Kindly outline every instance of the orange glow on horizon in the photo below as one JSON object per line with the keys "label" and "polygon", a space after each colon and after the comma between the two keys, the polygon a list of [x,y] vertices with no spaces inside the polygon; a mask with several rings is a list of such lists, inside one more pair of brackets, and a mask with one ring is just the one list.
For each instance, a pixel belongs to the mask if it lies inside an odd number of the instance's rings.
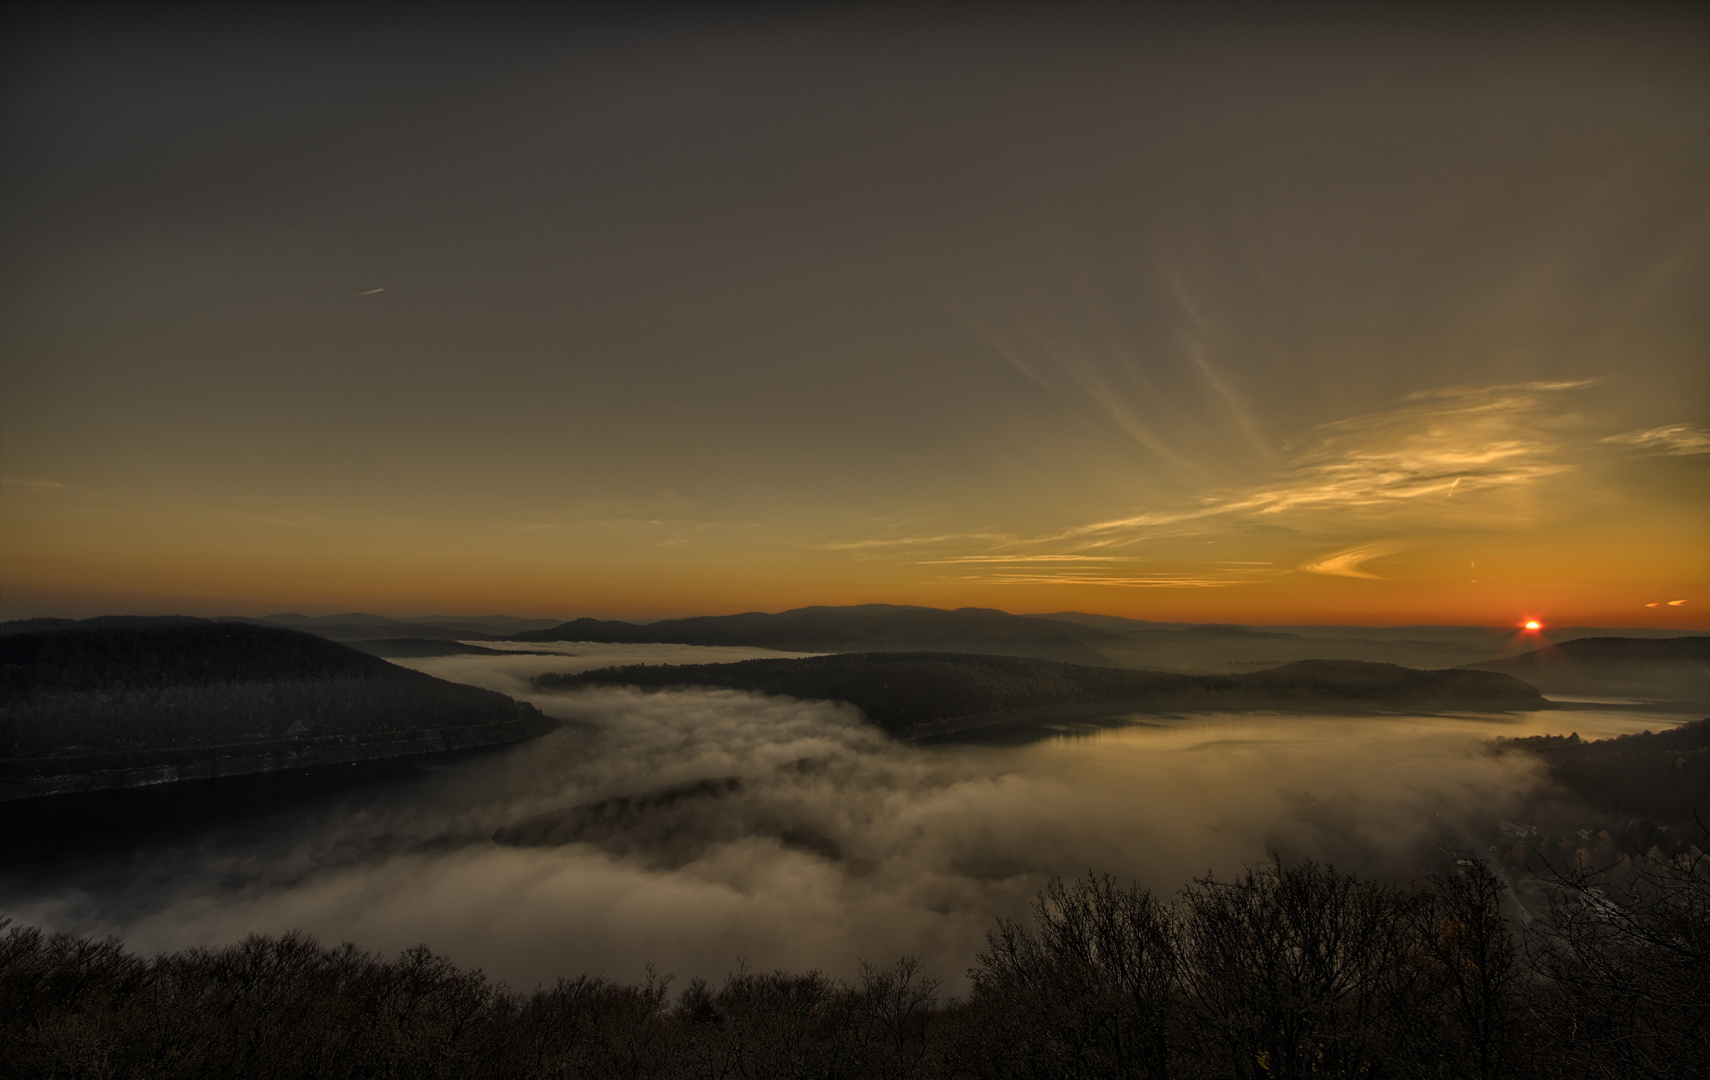
{"label": "orange glow on horizon", "polygon": [[[823,605],[890,603],[942,608],[985,607],[1027,614],[1079,611],[1166,622],[1265,625],[1484,625],[1534,644],[1563,628],[1710,630],[1710,600],[1680,587],[1705,577],[1704,547],[1683,523],[1629,504],[1620,522],[1646,528],[1604,529],[1607,516],[1579,529],[1556,524],[1545,543],[1529,532],[1477,534],[1479,582],[1466,582],[1459,556],[1467,540],[1388,556],[1371,578],[1292,570],[1313,548],[1226,531],[1163,551],[1154,566],[1186,578],[1215,578],[1229,566],[1218,558],[1265,559],[1266,574],[1207,587],[1112,587],[1093,572],[1028,578],[944,564],[932,553],[876,547],[851,554],[793,541],[779,520],[739,533],[696,532],[682,544],[648,543],[652,534],[682,539],[647,520],[599,530],[495,530],[473,513],[453,521],[426,518],[403,524],[360,517],[354,510],[286,526],[259,517],[118,503],[103,509],[99,492],[70,501],[60,492],[18,492],[7,487],[0,523],[0,618],[121,614],[252,615],[364,611],[392,615],[480,612],[559,618],[658,619]],[[1646,608],[1645,596],[1680,598],[1685,604]],[[1551,615],[1514,614],[1547,604]]]}
{"label": "orange glow on horizon", "polygon": [[[873,603],[1253,626],[1471,627],[1525,648],[1630,628],[1710,632],[1710,424],[1703,359],[1710,334],[1694,282],[1710,254],[1699,175],[1709,150],[1698,16],[1543,18],[1494,51],[1482,26],[1430,16],[1316,22],[1274,57],[1248,42],[1258,19],[1091,16],[1004,16],[950,48],[927,23],[878,15],[854,34],[691,23],[472,17],[419,29],[457,60],[471,106],[444,111],[443,62],[400,58],[393,104],[324,121],[322,100],[360,100],[374,77],[361,32],[327,22],[334,49],[309,94],[276,34],[188,18],[157,42],[177,59],[115,72],[103,50],[155,37],[73,16],[28,22],[18,92],[41,117],[16,131],[18,236],[0,255],[10,348],[0,351],[0,620],[111,615],[481,615],[648,620]],[[694,85],[738,56],[781,80],[717,77],[718,160],[707,168],[705,118],[657,88]],[[1327,86],[1367,86],[1375,55],[1412,36],[1373,91],[1374,113],[1322,107]],[[337,198],[225,177],[275,177],[283,167],[363,181]],[[637,50],[565,81],[558,50]],[[1242,96],[1261,95],[1284,127],[1228,120]],[[1023,55],[1041,88],[1017,110],[1007,71]],[[1210,90],[1170,91],[1132,71],[1179,69]],[[116,86],[159,131],[113,123]],[[851,64],[877,81],[853,103],[841,73]],[[257,136],[232,140],[228,114],[256,118]],[[778,140],[810,116],[815,138]],[[216,39],[224,67],[199,62]]]}

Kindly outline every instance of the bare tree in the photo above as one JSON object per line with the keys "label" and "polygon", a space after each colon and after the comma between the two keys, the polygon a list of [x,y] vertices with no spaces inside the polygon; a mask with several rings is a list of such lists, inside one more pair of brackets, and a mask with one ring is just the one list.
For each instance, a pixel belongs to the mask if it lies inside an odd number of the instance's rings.
{"label": "bare tree", "polygon": [[1502,911],[1506,885],[1481,861],[1469,861],[1453,874],[1435,880],[1432,887],[1421,894],[1413,914],[1418,950],[1415,960],[1429,981],[1431,1034],[1444,1062],[1458,1075],[1484,1080],[1512,1076],[1521,1064],[1522,1008],[1525,974],[1518,945]]}
{"label": "bare tree", "polygon": [[1555,888],[1548,910],[1529,933],[1527,960],[1543,981],[1532,1007],[1546,1034],[1544,1051],[1558,1074],[1590,1077],[1681,1078],[1710,1076],[1710,923],[1710,858],[1698,843],[1672,855],[1655,849],[1600,868],[1547,866],[1541,874]]}
{"label": "bare tree", "polygon": [[1036,932],[1002,919],[970,974],[975,986],[968,1007],[974,1030],[982,1032],[986,1047],[1003,1046],[1004,1054],[998,1059],[963,1053],[969,1070],[983,1076],[1163,1078],[1171,1073],[1170,1032],[1179,962],[1176,949],[1177,929],[1172,910],[1138,887],[1119,888],[1111,878],[1089,875],[1071,885],[1054,878],[1034,906]]}
{"label": "bare tree", "polygon": [[1202,878],[1184,893],[1187,1039],[1199,1068],[1208,1075],[1245,1078],[1350,1077],[1404,1071],[1394,1066],[1415,1049],[1420,974],[1409,961],[1414,895],[1309,862],[1287,867],[1275,857],[1270,865],[1226,883]]}

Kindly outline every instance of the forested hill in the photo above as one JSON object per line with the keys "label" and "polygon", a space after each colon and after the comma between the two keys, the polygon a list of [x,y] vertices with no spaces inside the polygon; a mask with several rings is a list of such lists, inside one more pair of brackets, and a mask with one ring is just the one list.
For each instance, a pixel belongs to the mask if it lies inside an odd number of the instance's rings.
{"label": "forested hill", "polygon": [[1569,640],[1517,656],[1471,665],[1475,668],[1511,674],[1554,692],[1628,693],[1654,698],[1669,696],[1692,700],[1710,700],[1710,635],[1667,638],[1591,637]]}
{"label": "forested hill", "polygon": [[[515,741],[556,727],[533,707],[492,691],[440,680],[314,635],[275,627],[183,621],[146,627],[74,628],[0,636],[0,798],[312,765]],[[54,777],[85,777],[80,782],[55,782]]]}
{"label": "forested hill", "polygon": [[141,627],[77,627],[0,637],[0,703],[43,692],[122,689],[126,687],[199,685],[216,682],[293,679],[336,676],[375,679],[406,679],[417,674],[355,649],[309,634],[280,628],[176,619],[165,625]]}
{"label": "forested hill", "polygon": [[1501,751],[1525,750],[1543,758],[1554,778],[1595,808],[1615,815],[1640,817],[1666,825],[1694,826],[1696,814],[1710,823],[1710,719],[1702,719],[1660,732],[1646,732],[1593,741],[1582,740],[1577,736],[1540,736],[1498,741]]}
{"label": "forested hill", "polygon": [[550,629],[516,634],[512,640],[755,646],[801,652],[910,651],[959,652],[1033,657],[1089,664],[1108,663],[1101,647],[1129,647],[1132,643],[1121,635],[1100,628],[971,607],[950,611],[921,607],[874,604],[843,607],[809,607],[774,614],[757,612],[667,620],[646,625],[581,618]]}
{"label": "forested hill", "polygon": [[790,659],[762,659],[723,664],[633,666],[537,677],[535,685],[551,691],[597,685],[710,686],[854,703],[875,724],[905,737],[924,724],[1015,709],[1106,702],[1130,703],[1137,709],[1288,709],[1375,710],[1402,709],[1514,710],[1551,707],[1531,686],[1508,675],[1460,670],[1423,671],[1391,665],[1346,661],[1304,661],[1264,671],[1232,676],[1197,676],[1089,666],[1016,657],[922,653],[866,653]]}

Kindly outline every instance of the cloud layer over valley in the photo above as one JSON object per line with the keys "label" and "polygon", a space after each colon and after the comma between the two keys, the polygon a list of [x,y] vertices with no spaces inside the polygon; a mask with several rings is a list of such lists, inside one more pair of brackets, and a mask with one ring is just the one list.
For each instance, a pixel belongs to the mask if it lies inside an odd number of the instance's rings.
{"label": "cloud layer over valley", "polygon": [[[1536,781],[1525,759],[1481,754],[1483,739],[1564,729],[1562,713],[1499,718],[1150,717],[1135,726],[1016,745],[905,746],[887,740],[848,706],[707,690],[600,690],[530,697],[566,727],[530,744],[129,851],[4,878],[0,907],[19,921],[84,932],[116,932],[145,953],[301,927],[325,938],[393,950],[421,942],[521,987],[586,970],[633,980],[648,962],[675,974],[717,976],[737,964],[850,972],[861,957],[884,961],[914,951],[941,975],[958,976],[998,915],[1017,918],[1049,875],[1105,871],[1167,893],[1209,869],[1225,874],[1278,848],[1374,873],[1405,872],[1466,829],[1509,815]],[[453,657],[409,661],[411,667],[521,695],[530,674],[624,663],[738,659],[764,650],[571,644],[563,656]],[[544,813],[726,777],[735,782],[685,798],[610,804],[630,807],[579,843],[544,846],[495,845],[494,830]],[[1576,712],[1570,723],[1586,736],[1670,723],[1651,715]]]}

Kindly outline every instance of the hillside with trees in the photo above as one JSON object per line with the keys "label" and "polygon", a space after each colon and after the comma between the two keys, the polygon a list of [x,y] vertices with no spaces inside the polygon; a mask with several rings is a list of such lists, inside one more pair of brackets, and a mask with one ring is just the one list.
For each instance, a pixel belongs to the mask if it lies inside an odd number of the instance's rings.
{"label": "hillside with trees", "polygon": [[1672,697],[1685,700],[1710,701],[1710,636],[1699,635],[1668,638],[1596,637],[1577,638],[1504,659],[1475,664],[1470,667],[1516,675],[1550,692],[1610,694],[1632,694],[1647,698]]}
{"label": "hillside with trees", "polygon": [[1171,899],[1096,876],[1049,883],[1027,924],[999,921],[970,967],[967,997],[947,1000],[913,959],[864,968],[854,982],[808,973],[737,971],[716,985],[695,977],[676,991],[668,974],[632,986],[586,975],[521,992],[495,983],[420,945],[391,960],[350,945],[327,947],[300,933],[145,958],[106,942],[14,927],[0,938],[0,1076],[334,1078],[397,1076],[491,1080],[584,1077],[602,1080],[820,1077],[829,1080],[1006,1080],[1455,1077],[1483,1080],[1701,1076],[1710,1019],[1710,862],[1702,854],[1666,861],[1640,859],[1637,873],[1615,879],[1584,873],[1556,877],[1550,910],[1520,930],[1507,921],[1503,882],[1476,859],[1436,877],[1401,885],[1359,878],[1320,865],[1272,863],[1229,880],[1199,879]]}
{"label": "hillside with trees", "polygon": [[1596,811],[1624,818],[1641,818],[1661,825],[1684,828],[1693,824],[1696,815],[1710,816],[1710,719],[1703,719],[1658,732],[1645,732],[1592,741],[1582,740],[1576,733],[1568,736],[1540,736],[1498,741],[1499,753],[1527,752],[1542,758],[1552,778]]}
{"label": "hillside with trees", "polygon": [[1533,688],[1512,676],[1465,670],[1425,671],[1357,661],[1303,661],[1260,672],[1223,676],[1198,676],[1081,665],[1018,657],[925,653],[869,653],[696,665],[639,665],[536,677],[534,684],[545,691],[603,685],[721,687],[804,698],[848,701],[887,732],[906,737],[935,722],[1029,708],[1118,702],[1138,710],[1326,709],[1355,711],[1401,709],[1509,710],[1551,707]]}
{"label": "hillside with trees", "polygon": [[185,621],[165,625],[74,628],[0,635],[0,799],[385,757],[516,741],[557,726],[531,706],[485,689],[446,682],[314,635],[276,627]]}

